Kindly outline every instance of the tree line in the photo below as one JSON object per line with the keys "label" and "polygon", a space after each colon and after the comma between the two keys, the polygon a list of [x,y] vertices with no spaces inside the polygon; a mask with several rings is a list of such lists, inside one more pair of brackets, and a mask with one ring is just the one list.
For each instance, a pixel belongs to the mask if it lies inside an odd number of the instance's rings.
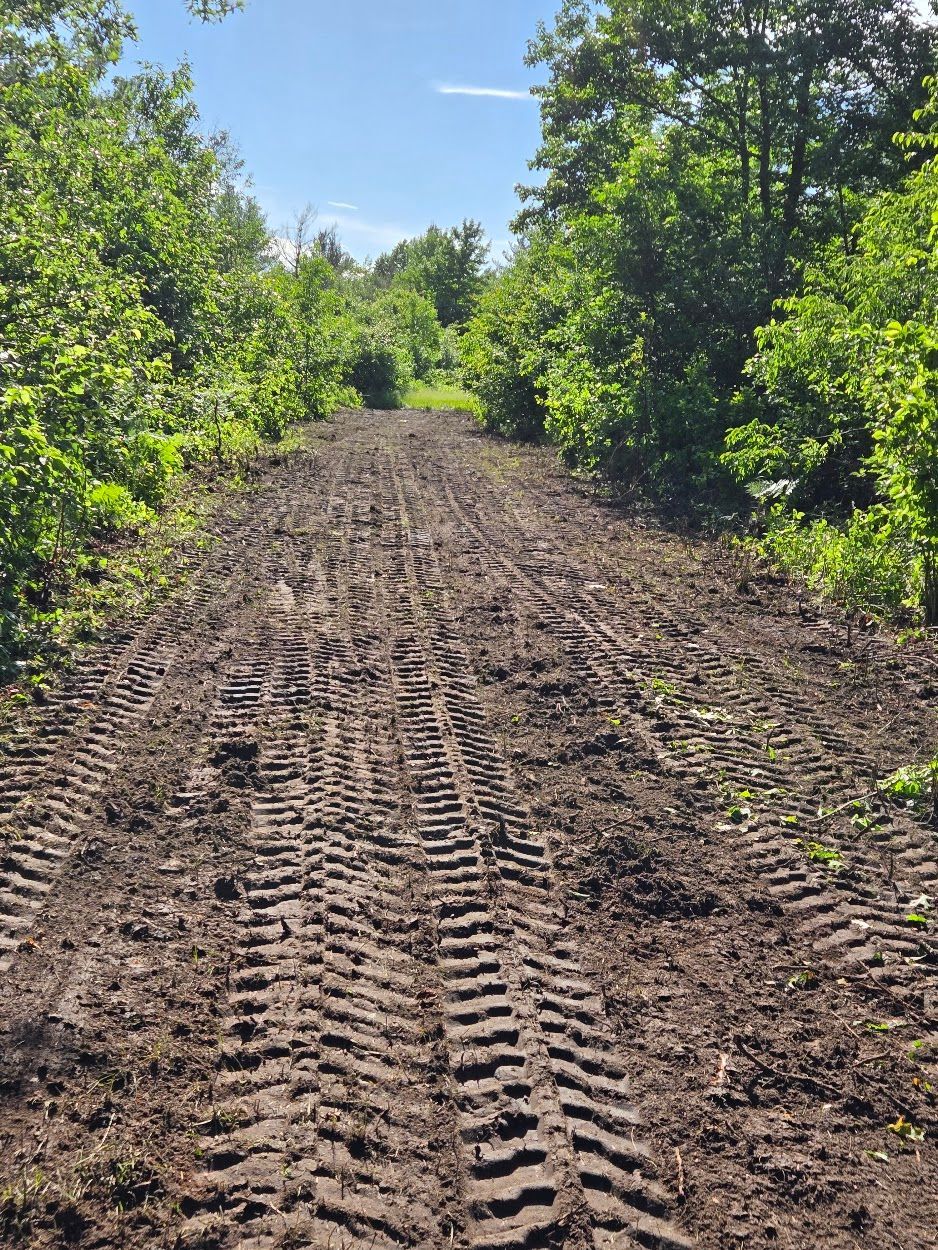
{"label": "tree line", "polygon": [[936,156],[935,22],[907,0],[567,0],[550,28],[542,23],[529,47],[527,64],[541,70],[542,143],[531,164],[541,179],[522,191],[513,258],[482,298],[463,342],[465,375],[491,429],[555,442],[568,463],[626,484],[661,505],[722,523],[752,507],[758,517],[760,549],[777,564],[854,608],[886,612],[913,610],[938,623],[938,436],[936,328],[938,188]]}
{"label": "tree line", "polygon": [[[56,626],[64,588],[103,573],[108,541],[121,532],[146,529],[185,472],[201,465],[238,466],[265,440],[278,440],[293,421],[320,417],[344,405],[399,406],[410,382],[451,362],[455,326],[470,313],[487,254],[478,222],[431,230],[368,266],[355,263],[332,232],[311,230],[308,214],[283,251],[250,192],[239,157],[225,134],[202,133],[188,65],[122,76],[113,69],[134,33],[133,21],[115,0],[7,0],[0,15],[0,669],[6,669]],[[188,9],[206,21],[241,7],[226,0],[189,0]]]}

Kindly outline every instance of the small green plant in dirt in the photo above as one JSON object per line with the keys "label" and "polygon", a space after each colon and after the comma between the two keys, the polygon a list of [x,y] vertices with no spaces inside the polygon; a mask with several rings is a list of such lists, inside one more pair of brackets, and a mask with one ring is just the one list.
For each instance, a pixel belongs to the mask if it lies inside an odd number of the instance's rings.
{"label": "small green plant in dirt", "polygon": [[721,535],[719,541],[725,570],[737,591],[744,593],[748,592],[755,578],[765,571],[765,562],[760,552],[752,542],[744,541],[735,536]]}
{"label": "small green plant in dirt", "polygon": [[906,647],[912,644],[924,642],[928,639],[928,631],[922,628],[910,628],[899,631],[895,639],[897,647]]}
{"label": "small green plant in dirt", "polygon": [[801,969],[786,980],[786,989],[791,990],[804,990],[816,988],[819,979],[817,973],[810,969]]}
{"label": "small green plant in dirt", "polygon": [[810,862],[819,864],[831,870],[836,870],[842,867],[843,861],[841,853],[833,848],[827,847],[818,841],[802,839],[798,839],[797,844]]}
{"label": "small green plant in dirt", "polygon": [[887,1126],[888,1130],[897,1135],[904,1144],[915,1145],[923,1143],[925,1139],[925,1133],[924,1129],[905,1119],[904,1115],[899,1115],[896,1121]]}
{"label": "small green plant in dirt", "polygon": [[925,811],[930,809],[934,814],[938,814],[938,756],[925,764],[902,767],[878,783],[879,793],[885,798],[915,811]]}
{"label": "small green plant in dirt", "polygon": [[16,1236],[24,1235],[32,1223],[33,1215],[48,1189],[48,1179],[39,1168],[31,1168],[23,1171],[19,1177],[0,1188],[0,1231]]}
{"label": "small green plant in dirt", "polygon": [[674,697],[677,693],[677,687],[670,683],[658,677],[654,677],[650,679],[649,685],[652,692],[659,696],[666,698]]}
{"label": "small green plant in dirt", "polygon": [[237,1127],[237,1117],[232,1111],[213,1105],[210,1115],[204,1120],[194,1126],[201,1134],[212,1136],[231,1133]]}
{"label": "small green plant in dirt", "polygon": [[880,815],[876,813],[867,800],[857,800],[852,806],[851,825],[860,832],[867,832],[878,827],[882,819]]}
{"label": "small green plant in dirt", "polygon": [[734,790],[725,784],[721,785],[724,801],[728,803],[726,814],[733,823],[742,824],[752,816],[752,802],[759,796],[754,792],[748,789]]}
{"label": "small green plant in dirt", "polygon": [[142,1165],[142,1161],[134,1155],[112,1159],[107,1181],[111,1199],[117,1210],[123,1211],[137,1205],[149,1191],[153,1184],[153,1178]]}
{"label": "small green plant in dirt", "polygon": [[726,724],[731,723],[732,718],[725,710],[718,708],[712,708],[705,706],[691,708],[693,714],[699,719],[707,723],[722,723]]}

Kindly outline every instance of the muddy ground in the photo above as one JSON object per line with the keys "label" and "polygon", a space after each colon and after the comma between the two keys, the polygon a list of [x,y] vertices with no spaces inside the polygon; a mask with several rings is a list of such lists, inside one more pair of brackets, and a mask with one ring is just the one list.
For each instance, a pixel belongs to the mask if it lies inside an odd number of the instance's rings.
{"label": "muddy ground", "polygon": [[48,702],[11,726],[0,768],[0,1243],[25,1247],[348,1248],[816,1247],[912,1250],[938,1245],[935,1088],[937,832],[925,813],[882,800],[875,783],[938,745],[938,665],[930,647],[832,623],[711,545],[666,534],[565,481],[547,454],[490,441],[458,414],[351,414],[309,431],[307,451],[265,468],[255,486],[218,510],[214,543],[193,557],[188,582],[148,620],[89,650]]}

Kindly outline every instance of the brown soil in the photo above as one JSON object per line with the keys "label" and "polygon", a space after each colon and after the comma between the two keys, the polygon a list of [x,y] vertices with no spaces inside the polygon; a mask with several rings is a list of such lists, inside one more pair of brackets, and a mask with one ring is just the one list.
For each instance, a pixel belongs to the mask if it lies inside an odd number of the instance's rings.
{"label": "brown soil", "polygon": [[8,737],[0,773],[0,1243],[27,1247],[344,1248],[883,1247],[938,1247],[935,1091],[936,833],[927,813],[882,800],[874,783],[899,766],[936,754],[938,670],[933,650],[817,620],[784,588],[754,582],[716,547],[667,535],[577,491],[543,454],[489,441],[456,414],[353,414],[310,432],[307,451],[268,469],[252,493],[235,498],[181,590],[147,621],[88,652],[58,691]]}

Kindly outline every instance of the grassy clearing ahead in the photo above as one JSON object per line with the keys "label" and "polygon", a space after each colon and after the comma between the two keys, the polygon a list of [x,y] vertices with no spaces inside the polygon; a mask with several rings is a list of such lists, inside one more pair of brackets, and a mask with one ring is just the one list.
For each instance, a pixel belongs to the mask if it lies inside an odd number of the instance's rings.
{"label": "grassy clearing ahead", "polygon": [[405,394],[404,407],[412,408],[473,411],[475,407],[475,402],[469,393],[454,385],[417,383]]}

